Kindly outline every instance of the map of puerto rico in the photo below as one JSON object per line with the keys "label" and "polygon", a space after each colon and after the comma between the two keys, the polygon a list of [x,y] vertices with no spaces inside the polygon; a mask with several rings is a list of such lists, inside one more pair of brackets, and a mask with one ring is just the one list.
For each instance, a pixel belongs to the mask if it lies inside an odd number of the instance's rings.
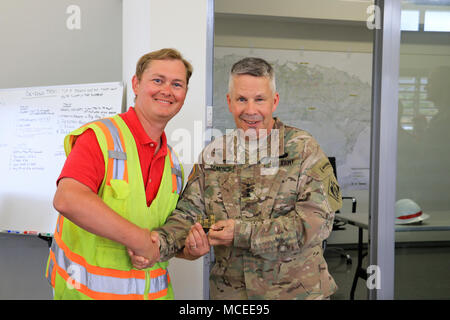
{"label": "map of puerto rico", "polygon": [[234,128],[234,122],[228,110],[226,99],[229,72],[233,63],[246,56],[254,56],[266,59],[275,68],[277,90],[280,95],[280,103],[274,115],[278,117],[286,124],[294,126],[310,132],[317,140],[327,155],[336,157],[338,180],[343,189],[352,189],[367,190],[369,183],[370,143],[371,77],[371,53],[324,52],[312,51],[215,47],[214,70],[213,127],[225,133],[227,129]]}

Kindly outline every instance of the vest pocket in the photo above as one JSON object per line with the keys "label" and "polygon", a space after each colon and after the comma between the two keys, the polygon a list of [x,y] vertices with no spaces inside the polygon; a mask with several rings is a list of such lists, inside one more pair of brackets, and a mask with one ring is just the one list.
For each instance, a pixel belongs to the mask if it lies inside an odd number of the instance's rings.
{"label": "vest pocket", "polygon": [[117,213],[123,217],[128,219],[127,207],[128,201],[128,197],[130,193],[130,188],[128,183],[124,180],[110,179],[110,185],[105,185],[104,188],[102,197],[104,202],[113,210]]}
{"label": "vest pocket", "polygon": [[99,238],[96,247],[96,264],[101,267],[105,268],[109,268],[128,271],[132,268],[129,257],[124,246],[120,244],[104,238]]}

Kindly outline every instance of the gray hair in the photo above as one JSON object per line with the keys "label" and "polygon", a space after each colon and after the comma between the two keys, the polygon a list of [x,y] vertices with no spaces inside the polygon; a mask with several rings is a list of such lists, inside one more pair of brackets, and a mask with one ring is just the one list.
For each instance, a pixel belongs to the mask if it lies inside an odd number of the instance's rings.
{"label": "gray hair", "polygon": [[228,91],[231,92],[233,85],[233,76],[240,75],[249,75],[257,77],[265,77],[269,78],[271,88],[274,94],[276,91],[276,87],[275,74],[272,66],[268,62],[263,59],[254,57],[248,57],[242,59],[234,64],[231,69],[228,86]]}

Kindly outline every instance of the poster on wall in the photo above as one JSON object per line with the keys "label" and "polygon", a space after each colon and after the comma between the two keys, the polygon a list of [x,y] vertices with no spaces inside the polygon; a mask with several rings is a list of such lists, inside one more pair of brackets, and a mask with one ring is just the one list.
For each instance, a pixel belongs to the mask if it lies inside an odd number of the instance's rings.
{"label": "poster on wall", "polygon": [[314,136],[328,156],[336,157],[338,180],[342,189],[367,190],[369,185],[371,96],[371,84],[372,54],[368,53],[314,51],[223,47],[215,47],[214,60],[213,128],[224,133],[235,126],[227,107],[226,96],[228,89],[228,77],[232,65],[240,59],[249,56],[264,58],[274,66],[276,77],[276,84],[280,97],[280,103],[274,115],[286,124],[306,130]]}

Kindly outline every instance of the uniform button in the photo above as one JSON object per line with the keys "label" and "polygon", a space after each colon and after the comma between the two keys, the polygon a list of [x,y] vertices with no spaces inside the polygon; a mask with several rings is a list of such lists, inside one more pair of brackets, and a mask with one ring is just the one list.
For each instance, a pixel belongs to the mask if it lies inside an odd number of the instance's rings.
{"label": "uniform button", "polygon": [[150,179],[149,177],[149,183],[153,182],[152,181],[151,177]]}
{"label": "uniform button", "polygon": [[154,143],[150,143],[150,146],[153,147],[154,147]]}

